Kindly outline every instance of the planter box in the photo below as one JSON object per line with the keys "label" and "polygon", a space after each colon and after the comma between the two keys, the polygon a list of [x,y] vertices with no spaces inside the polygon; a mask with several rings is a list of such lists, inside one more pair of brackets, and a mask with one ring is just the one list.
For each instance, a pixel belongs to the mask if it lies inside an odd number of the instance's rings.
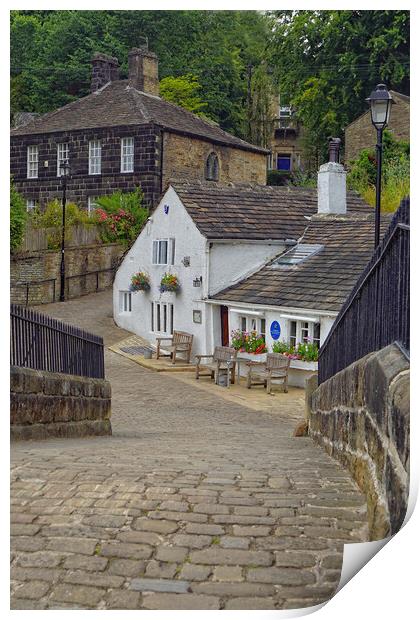
{"label": "planter box", "polygon": [[256,354],[244,352],[238,352],[239,364],[239,372],[242,377],[246,376],[248,372],[248,367],[246,362],[249,360],[257,362],[266,362],[266,358],[267,354],[265,353],[260,354]]}
{"label": "planter box", "polygon": [[318,371],[318,362],[310,362],[299,360],[291,360],[289,372],[289,385],[291,386],[305,388],[306,381],[310,376]]}

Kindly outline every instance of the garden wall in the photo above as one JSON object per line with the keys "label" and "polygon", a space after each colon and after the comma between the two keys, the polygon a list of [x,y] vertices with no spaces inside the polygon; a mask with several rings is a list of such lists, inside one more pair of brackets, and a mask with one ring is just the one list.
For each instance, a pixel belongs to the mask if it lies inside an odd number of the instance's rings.
{"label": "garden wall", "polygon": [[379,351],[368,355],[344,369],[320,385],[310,397],[309,434],[332,456],[338,460],[348,469],[359,486],[366,495],[371,540],[378,540],[398,531],[403,522],[407,506],[409,487],[409,362],[397,346],[393,344]]}
{"label": "garden wall", "polygon": [[[89,293],[104,289],[112,285],[114,273],[125,251],[125,247],[116,243],[67,248],[65,253],[66,275],[66,298],[74,298]],[[55,280],[55,300],[59,299],[61,252],[54,250],[15,253],[11,258],[11,302],[24,304],[26,300],[26,286],[16,286],[16,282],[33,282],[41,280]],[[29,304],[33,305],[54,302],[54,281],[29,285]],[[98,274],[88,274],[99,270],[108,270]]]}
{"label": "garden wall", "polygon": [[14,366],[11,370],[11,379],[10,383],[11,399],[10,419],[12,440],[27,439],[45,439],[51,437],[81,437],[91,435],[108,435],[112,433],[110,418],[111,414],[111,388],[109,382],[103,379],[95,379],[18,367]]}

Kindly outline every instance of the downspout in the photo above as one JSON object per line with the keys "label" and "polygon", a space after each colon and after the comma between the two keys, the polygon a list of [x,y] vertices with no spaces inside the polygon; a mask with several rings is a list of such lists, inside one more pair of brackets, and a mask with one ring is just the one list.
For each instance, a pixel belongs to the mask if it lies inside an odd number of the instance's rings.
{"label": "downspout", "polygon": [[163,174],[164,152],[164,132],[162,128],[160,131],[160,195],[162,195],[163,189]]}

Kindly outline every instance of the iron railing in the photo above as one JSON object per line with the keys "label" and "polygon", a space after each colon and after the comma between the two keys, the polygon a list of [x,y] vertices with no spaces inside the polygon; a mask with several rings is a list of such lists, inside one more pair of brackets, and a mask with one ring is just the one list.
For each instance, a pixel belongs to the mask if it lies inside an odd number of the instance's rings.
{"label": "iron railing", "polygon": [[102,337],[95,335],[42,314],[20,305],[11,304],[11,330],[10,351],[11,365],[53,372],[63,373],[86,377],[104,378],[104,350]]}
{"label": "iron railing", "polygon": [[319,352],[318,382],[322,383],[341,370],[369,353],[380,349],[396,341],[408,358],[410,345],[409,307],[410,303],[409,274],[410,236],[409,213],[409,198],[403,200],[394,216],[387,232],[339,313],[329,334]]}
{"label": "iron railing", "polygon": [[[117,267],[112,267],[103,269],[81,273],[76,275],[66,276],[66,299],[77,297],[92,292],[98,292],[111,284],[101,286],[100,279],[100,274],[110,273],[113,278]],[[56,301],[58,287],[57,282],[58,278],[52,278],[48,279],[27,281],[11,281],[10,286],[13,300],[20,303],[24,298],[26,306],[34,301],[30,294],[30,289],[38,287],[42,287],[42,297],[43,301],[38,303],[52,303]],[[78,291],[74,296],[71,290],[72,288],[71,283],[76,279],[80,280],[86,284],[87,280],[89,276],[94,276],[95,286],[84,286],[82,291]],[[25,288],[24,295],[12,294],[19,288]]]}

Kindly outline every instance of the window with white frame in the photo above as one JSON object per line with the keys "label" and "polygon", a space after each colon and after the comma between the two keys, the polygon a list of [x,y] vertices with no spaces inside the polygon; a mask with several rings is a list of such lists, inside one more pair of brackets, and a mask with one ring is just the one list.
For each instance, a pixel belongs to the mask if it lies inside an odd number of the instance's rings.
{"label": "window with white frame", "polygon": [[161,239],[153,240],[152,247],[152,264],[157,265],[174,265],[175,259],[175,238],[170,238],[168,239]]}
{"label": "window with white frame", "polygon": [[174,311],[173,304],[160,302],[151,302],[151,331],[157,333],[161,333],[169,335],[173,335],[173,329]]}
{"label": "window with white frame", "polygon": [[320,322],[293,320],[289,321],[289,343],[291,346],[295,346],[300,343],[312,342],[320,346]]}
{"label": "window with white frame", "polygon": [[27,146],[27,178],[38,178],[38,166],[39,160],[38,147],[37,145]]}
{"label": "window with white frame", "polygon": [[134,137],[125,137],[121,139],[121,173],[129,173],[134,171]]}
{"label": "window with white frame", "polygon": [[132,311],[132,293],[128,291],[120,291],[120,313],[131,313]]}
{"label": "window with white frame", "polygon": [[93,140],[89,142],[89,174],[92,175],[101,174],[101,140]]}
{"label": "window with white frame", "polygon": [[87,206],[88,212],[89,214],[93,213],[98,207],[98,206],[96,203],[97,197],[92,196],[88,196],[88,208]]}
{"label": "window with white frame", "polygon": [[35,200],[33,199],[27,199],[26,204],[26,210],[29,212],[36,208],[37,205]]}
{"label": "window with white frame", "polygon": [[239,317],[240,327],[241,331],[246,332],[256,332],[258,336],[263,336],[265,340],[266,332],[266,319],[253,316],[249,315],[242,315]]}
{"label": "window with white frame", "polygon": [[57,175],[58,177],[62,176],[62,172],[61,167],[65,162],[68,162],[69,156],[69,144],[67,143],[61,143],[57,144]]}

